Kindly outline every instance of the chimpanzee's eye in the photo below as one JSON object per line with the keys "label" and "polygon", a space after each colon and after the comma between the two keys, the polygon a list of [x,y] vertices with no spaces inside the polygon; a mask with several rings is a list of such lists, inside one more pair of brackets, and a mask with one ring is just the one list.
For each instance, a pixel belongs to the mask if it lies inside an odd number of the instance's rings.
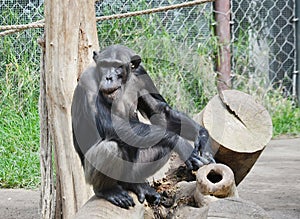
{"label": "chimpanzee's eye", "polygon": [[119,66],[121,67],[116,68],[116,71],[115,69],[118,79],[119,79],[123,77],[123,66]]}

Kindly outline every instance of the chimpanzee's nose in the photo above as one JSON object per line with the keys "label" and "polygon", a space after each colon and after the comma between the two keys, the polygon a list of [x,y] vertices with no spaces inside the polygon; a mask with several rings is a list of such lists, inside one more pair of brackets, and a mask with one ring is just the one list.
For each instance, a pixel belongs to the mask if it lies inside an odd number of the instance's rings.
{"label": "chimpanzee's nose", "polygon": [[112,81],[113,77],[111,76],[106,76],[106,80],[108,81]]}

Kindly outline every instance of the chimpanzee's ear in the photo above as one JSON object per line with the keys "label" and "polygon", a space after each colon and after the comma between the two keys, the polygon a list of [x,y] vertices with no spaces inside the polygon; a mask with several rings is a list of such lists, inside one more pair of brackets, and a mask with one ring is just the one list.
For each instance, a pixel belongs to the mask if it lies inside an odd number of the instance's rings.
{"label": "chimpanzee's ear", "polygon": [[99,52],[95,51],[93,51],[93,60],[97,63],[98,58],[99,56]]}
{"label": "chimpanzee's ear", "polygon": [[134,69],[138,68],[139,64],[140,66],[141,61],[141,57],[139,55],[135,55],[131,57],[131,67]]}

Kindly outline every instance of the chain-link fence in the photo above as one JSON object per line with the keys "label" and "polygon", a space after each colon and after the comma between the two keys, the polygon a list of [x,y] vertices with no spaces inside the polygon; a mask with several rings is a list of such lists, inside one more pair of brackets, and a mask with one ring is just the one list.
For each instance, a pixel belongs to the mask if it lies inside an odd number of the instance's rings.
{"label": "chain-link fence", "polygon": [[[163,94],[173,106],[177,106],[179,109],[190,112],[196,109],[198,104],[198,110],[215,92],[214,72],[212,59],[213,51],[209,48],[216,42],[210,37],[212,34],[210,26],[212,11],[212,4],[208,3],[190,7],[186,7],[159,13],[149,14],[115,20],[104,21],[98,23],[98,32],[100,48],[117,43],[126,45],[137,51],[143,58],[143,63]],[[109,1],[99,1],[96,5],[96,16],[125,13],[152,8],[156,8],[185,2],[177,0],[169,1],[165,0],[161,1],[152,0],[134,1]]]}
{"label": "chain-link fence", "polygon": [[233,56],[233,73],[248,79],[258,87],[262,82],[264,86],[276,85],[271,88],[279,88],[287,96],[296,96],[297,81],[296,56],[296,31],[295,24],[297,20],[295,13],[295,0],[265,0],[261,1],[255,0],[231,0],[232,6],[232,34]]}
{"label": "chain-link fence", "polygon": [[[35,53],[40,51],[35,47],[37,39],[43,33],[43,29],[30,29],[25,31],[5,37],[1,37],[0,43],[1,53],[0,52],[1,69],[3,70],[6,63],[3,63],[7,58],[9,51],[14,52],[14,53],[10,55],[16,56],[16,61],[21,62],[23,56],[31,57],[31,61],[35,63],[39,66],[39,55]],[[36,1],[24,0],[20,1],[10,0],[2,0],[0,3],[0,26],[8,25],[25,24],[37,21],[43,19],[44,14],[43,9],[43,1]],[[9,44],[10,51],[6,50],[7,46],[6,43],[10,43]]]}
{"label": "chain-link fence", "polygon": [[[43,29],[30,29],[23,32],[16,33],[11,35],[0,36],[0,158],[0,188],[23,187],[35,187],[40,183],[39,146],[39,117],[38,113],[39,81],[40,49],[37,43],[37,38],[43,33]],[[3,0],[0,3],[0,26],[9,25],[24,24],[39,20],[43,18],[43,3],[38,1],[25,1]]]}
{"label": "chain-link fence", "polygon": [[[214,67],[215,56],[218,51],[218,43],[217,38],[214,34],[213,3],[206,3],[200,5],[133,17],[98,22],[98,34],[101,48],[116,43],[124,44],[138,51],[144,58],[144,63],[162,91],[174,105],[186,106],[184,110],[190,111],[191,107],[196,108],[203,105],[216,91],[214,79],[216,75]],[[297,81],[295,23],[296,19],[295,12],[295,0],[259,0],[231,0],[232,12],[231,30],[232,40],[232,65],[233,87],[250,92],[250,90],[267,92],[271,89],[280,89],[288,98],[296,95]],[[42,34],[42,29],[33,29],[0,38],[0,61],[1,65],[0,74],[3,75],[12,62],[19,62],[29,63],[31,74],[38,74],[39,66],[39,49],[36,43],[38,36]],[[43,19],[43,0],[3,0],[0,4],[0,25],[24,24]],[[110,0],[96,2],[96,15],[100,16],[123,13],[181,3],[187,1],[177,0],[140,0],[136,1],[122,0],[116,1]]]}

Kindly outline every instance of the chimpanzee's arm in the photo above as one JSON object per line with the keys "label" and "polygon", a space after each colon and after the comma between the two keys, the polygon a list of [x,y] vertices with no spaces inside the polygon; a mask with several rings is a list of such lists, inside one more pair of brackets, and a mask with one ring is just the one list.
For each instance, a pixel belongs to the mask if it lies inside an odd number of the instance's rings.
{"label": "chimpanzee's arm", "polygon": [[150,125],[139,122],[140,121],[131,122],[129,127],[126,121],[119,117],[119,122],[115,125],[115,129],[117,133],[117,139],[113,139],[118,142],[120,146],[125,145],[133,146],[139,149],[144,149],[149,150],[145,153],[148,155],[142,157],[143,162],[160,160],[164,157],[169,157],[171,151],[174,150],[180,157],[185,163],[189,170],[190,169],[196,170],[201,166],[209,163],[213,161],[208,156],[199,157],[199,151],[202,146],[202,137],[199,142],[195,142],[195,148],[185,139],[175,133],[164,128],[158,125]]}
{"label": "chimpanzee's arm", "polygon": [[150,125],[142,123],[137,120],[131,119],[131,120],[120,117],[117,115],[109,115],[109,111],[103,106],[96,116],[97,127],[101,137],[109,141],[114,141],[118,143],[119,147],[124,148],[129,156],[128,159],[136,156],[130,156],[130,153],[136,153],[137,150],[146,151],[147,156],[144,156],[143,161],[159,160],[166,156],[168,157],[171,151],[173,150],[178,153],[181,159],[184,160],[189,169],[197,169],[204,164],[208,164],[208,161],[198,156],[198,150],[194,148],[191,144],[180,136],[173,132],[168,130],[161,126],[157,125]]}
{"label": "chimpanzee's arm", "polygon": [[[141,94],[138,103],[138,109],[142,114],[147,116],[152,123],[159,125],[164,126],[168,129],[166,130],[174,132],[177,134],[188,140],[194,141],[198,139],[199,134],[206,135],[208,136],[207,130],[197,123],[192,119],[183,113],[172,109],[166,102],[159,94],[151,94],[141,90]],[[152,117],[155,117],[152,122]]]}
{"label": "chimpanzee's arm", "polygon": [[175,133],[185,139],[190,140],[195,142],[195,149],[200,152],[212,162],[214,162],[212,154],[213,152],[209,142],[209,135],[207,130],[192,119],[183,113],[172,109],[160,95],[158,94],[153,95],[144,91],[140,91],[144,94],[140,95],[138,106],[139,111],[140,111],[149,118],[152,123],[166,127],[167,130]]}

